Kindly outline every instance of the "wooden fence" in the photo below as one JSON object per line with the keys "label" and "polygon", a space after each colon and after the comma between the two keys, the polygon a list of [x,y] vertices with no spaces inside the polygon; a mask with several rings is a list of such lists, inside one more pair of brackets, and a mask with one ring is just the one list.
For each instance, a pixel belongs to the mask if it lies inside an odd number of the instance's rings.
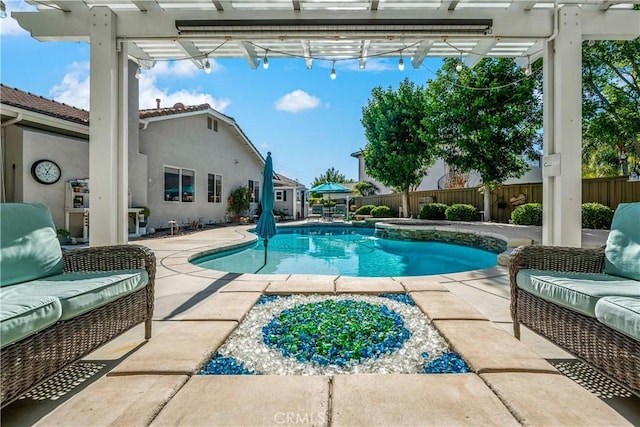
{"label": "wooden fence", "polygon": [[[615,209],[619,203],[634,202],[640,202],[640,181],[628,181],[628,177],[609,177],[605,178],[582,179],[582,203],[597,202]],[[508,222],[512,211],[516,206],[511,205],[510,200],[524,194],[527,203],[535,202],[542,203],[542,183],[528,183],[524,184],[501,185],[491,192],[491,220],[499,222]],[[476,188],[467,188],[410,192],[411,215],[416,219],[422,205],[431,202],[444,203],[448,205],[459,203],[471,204],[481,211],[484,207],[483,193]],[[395,193],[363,197],[356,197],[355,202],[357,207],[368,204],[389,206],[393,211],[400,212],[402,204],[402,194]],[[497,202],[502,199],[506,202],[506,207],[500,209]]]}

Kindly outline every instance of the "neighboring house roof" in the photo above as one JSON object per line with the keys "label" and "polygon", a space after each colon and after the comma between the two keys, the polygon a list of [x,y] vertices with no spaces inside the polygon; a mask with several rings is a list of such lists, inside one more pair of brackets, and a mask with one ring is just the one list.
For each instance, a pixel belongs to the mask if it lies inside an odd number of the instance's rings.
{"label": "neighboring house roof", "polygon": [[275,187],[285,187],[302,188],[306,189],[305,185],[295,180],[289,178],[281,174],[275,173],[275,177],[274,184]]}
{"label": "neighboring house roof", "polygon": [[152,122],[172,119],[178,116],[205,114],[210,114],[215,116],[234,128],[255,154],[258,156],[262,163],[266,162],[264,158],[237,123],[233,117],[224,114],[214,109],[207,103],[196,106],[186,106],[181,103],[177,103],[172,107],[140,110],[140,120],[147,123]]}
{"label": "neighboring house roof", "polygon": [[88,124],[89,118],[89,112],[85,110],[80,109],[61,103],[27,92],[1,84],[0,87],[0,97],[2,104],[9,105],[16,107],[73,122],[83,124]]}
{"label": "neighboring house roof", "polygon": [[[89,125],[89,111],[83,110],[14,88],[1,84],[0,89],[0,103],[6,105],[48,116],[61,120],[85,125]],[[195,106],[186,106],[181,103],[177,103],[172,107],[140,110],[139,114],[140,120],[147,122],[172,119],[182,115],[207,114],[212,114],[236,129],[240,136],[263,163],[265,160],[233,118],[211,108],[210,104],[202,104]]]}

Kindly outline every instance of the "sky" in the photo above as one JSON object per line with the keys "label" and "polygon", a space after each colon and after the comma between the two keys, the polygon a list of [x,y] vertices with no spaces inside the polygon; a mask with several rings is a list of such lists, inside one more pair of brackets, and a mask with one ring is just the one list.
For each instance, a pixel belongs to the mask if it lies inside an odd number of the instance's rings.
{"label": "sky", "polygon": [[[213,59],[211,73],[207,74],[189,61],[157,62],[152,69],[143,71],[140,81],[140,108],[156,108],[156,98],[161,99],[161,107],[169,107],[178,102],[188,105],[210,104],[214,109],[233,117],[263,156],[271,151],[275,171],[310,187],[312,182],[333,166],[348,179],[358,180],[358,161],[351,154],[364,148],[367,143],[361,121],[362,111],[376,86],[396,88],[405,77],[422,86],[433,77],[442,62],[439,58],[427,59],[419,69],[413,69],[407,57],[404,71],[397,70],[398,58],[369,59],[364,70],[359,69],[357,60],[336,62],[336,80],[330,80],[331,61],[315,60],[311,70],[306,69],[304,59],[270,58],[268,69],[252,69],[245,59]],[[11,17],[0,20],[0,80],[3,84],[79,108],[89,110],[89,44],[85,42],[40,42],[32,38]],[[22,1],[5,0],[7,12],[34,9]]]}

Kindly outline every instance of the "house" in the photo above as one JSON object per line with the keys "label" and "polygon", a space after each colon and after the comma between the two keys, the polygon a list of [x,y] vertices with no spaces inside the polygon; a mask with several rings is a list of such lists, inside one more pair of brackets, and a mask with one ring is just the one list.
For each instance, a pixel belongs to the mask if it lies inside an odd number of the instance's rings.
{"label": "house", "polygon": [[286,213],[285,217],[296,220],[306,218],[308,211],[308,194],[307,189],[304,185],[281,174],[275,172],[274,181],[274,211],[280,211]]}
{"label": "house", "polygon": [[[443,189],[448,188],[471,187],[476,187],[482,184],[482,180],[479,174],[475,171],[467,174],[459,174],[453,173],[443,159],[438,158],[428,171],[418,187],[413,191],[419,191]],[[350,154],[358,160],[358,181],[367,181],[375,184],[378,188],[377,194],[387,194],[395,192],[390,188],[385,186],[366,174],[363,154],[362,150]],[[510,184],[542,182],[542,174],[539,161],[529,163],[530,169],[520,178],[515,178],[509,179],[503,184]]]}
{"label": "house", "polygon": [[[129,143],[129,207],[147,206],[150,211],[147,227],[167,229],[169,220],[179,224],[227,222],[227,199],[231,191],[240,186],[248,186],[252,193],[251,211],[257,209],[260,195],[264,159],[233,118],[212,109],[209,105],[187,106],[179,103],[169,107],[162,107],[157,99],[157,108],[139,111],[131,117],[139,126],[130,126]],[[43,202],[49,206],[57,227],[69,229],[74,237],[87,237],[90,220],[88,216],[90,196],[89,169],[89,112],[1,84],[0,97],[2,108],[2,158],[1,185],[3,202]],[[48,183],[35,173],[42,160],[51,161],[45,166],[55,165],[59,173]],[[304,193],[304,187],[292,181],[282,185],[282,191],[289,191],[291,203],[295,192]],[[304,212],[304,205],[290,203],[291,212]]]}

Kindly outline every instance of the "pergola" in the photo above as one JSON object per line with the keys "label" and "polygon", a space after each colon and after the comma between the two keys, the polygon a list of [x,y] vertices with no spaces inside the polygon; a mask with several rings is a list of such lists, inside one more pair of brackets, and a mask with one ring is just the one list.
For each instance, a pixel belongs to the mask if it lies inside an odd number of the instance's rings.
{"label": "pergola", "polygon": [[544,65],[543,224],[543,244],[581,246],[581,122],[582,118],[581,45],[584,40],[629,40],[640,36],[640,12],[631,8],[640,1],[593,0],[202,0],[25,0],[39,8],[33,12],[13,12],[12,16],[35,38],[42,41],[88,41],[90,45],[90,200],[91,222],[101,226],[92,228],[91,245],[127,243],[129,60],[149,69],[157,60],[178,59],[190,60],[198,68],[206,67],[210,58],[245,58],[252,69],[272,57],[300,58],[310,68],[316,60],[337,61],[355,58],[364,68],[368,59],[379,57],[405,58],[417,69],[428,56],[458,56],[471,68],[483,57],[512,57],[523,68],[542,56]]}

